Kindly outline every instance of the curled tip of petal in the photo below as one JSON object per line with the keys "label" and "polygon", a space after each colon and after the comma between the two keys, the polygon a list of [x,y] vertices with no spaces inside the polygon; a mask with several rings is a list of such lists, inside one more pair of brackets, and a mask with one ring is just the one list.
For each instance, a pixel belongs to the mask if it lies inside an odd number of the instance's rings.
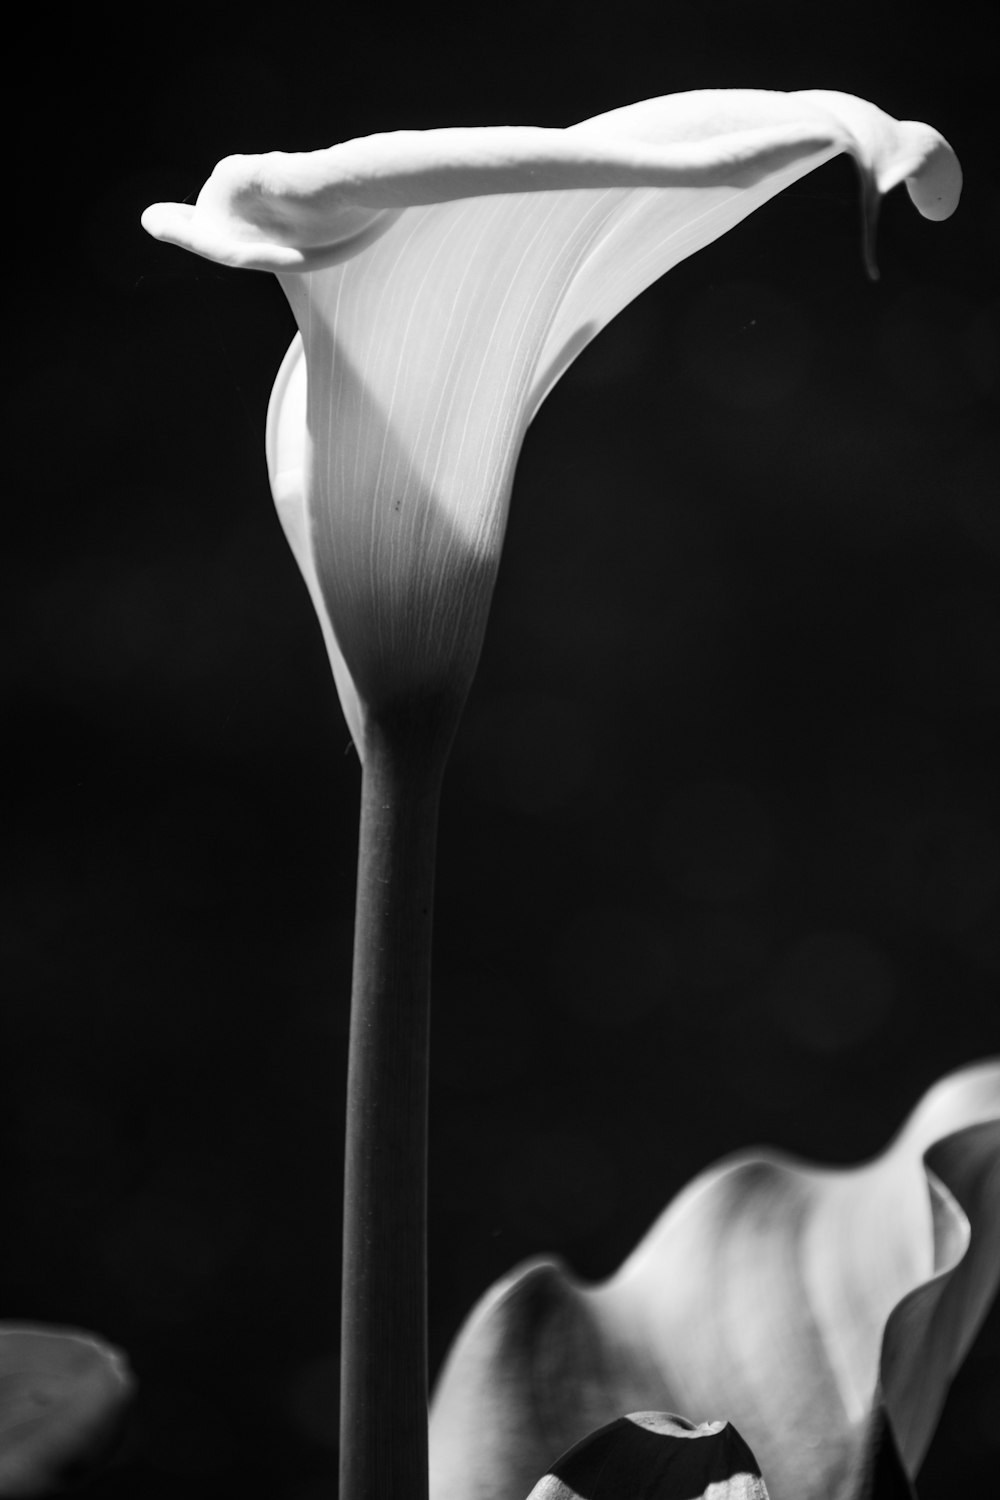
{"label": "curled tip of petal", "polygon": [[180,203],[158,203],[147,208],[141,217],[142,227],[153,237],[221,264],[241,269],[256,269],[274,271],[295,271],[305,269],[303,254],[291,247],[240,240],[198,214],[195,205]]}
{"label": "curled tip of petal", "polygon": [[401,210],[359,206],[339,201],[332,205],[312,180],[304,182],[299,156],[271,153],[262,157],[230,156],[219,162],[198,196],[196,204],[160,203],[149,207],[141,217],[142,226],[154,237],[230,267],[284,273],[303,273],[330,267],[360,252],[388,229]]}
{"label": "curled tip of petal", "polygon": [[909,196],[922,216],[934,221],[944,220],[953,214],[959,202],[962,185],[961,167],[953,150],[943,138],[936,136],[929,143],[928,149],[913,172],[907,175],[906,183]]}
{"label": "curled tip of petal", "polygon": [[885,194],[901,182],[905,181],[910,198],[922,216],[936,222],[952,216],[958,206],[962,185],[962,172],[954,150],[938,132],[928,125],[913,121],[896,123],[890,133],[877,140],[868,160],[880,193]]}
{"label": "curled tip of petal", "polygon": [[910,198],[923,217],[936,221],[949,217],[956,209],[961,193],[962,173],[954,151],[938,132],[919,122],[895,122],[876,116],[874,121],[860,120],[869,128],[857,131],[852,149],[862,178],[862,214],[863,256],[866,270],[872,282],[879,280],[876,252],[876,234],[881,198],[901,182],[905,181]]}
{"label": "curled tip of petal", "polygon": [[183,244],[189,231],[187,227],[194,210],[193,205],[174,203],[157,203],[150,206],[142,213],[140,222],[144,230],[155,238],[168,243]]}

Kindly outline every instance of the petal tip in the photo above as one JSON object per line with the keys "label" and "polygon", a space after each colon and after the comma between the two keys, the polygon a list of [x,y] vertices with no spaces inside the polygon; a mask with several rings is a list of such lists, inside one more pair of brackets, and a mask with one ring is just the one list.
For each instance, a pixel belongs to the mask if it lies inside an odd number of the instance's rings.
{"label": "petal tip", "polygon": [[187,247],[189,237],[186,231],[194,212],[193,205],[162,202],[151,205],[145,209],[140,218],[141,227],[154,238],[165,242]]}
{"label": "petal tip", "polygon": [[922,216],[934,221],[944,220],[955,212],[961,196],[963,174],[955,151],[940,133],[928,125],[914,121],[903,121],[897,126],[893,150],[876,163],[877,186],[883,195],[904,180],[911,200]]}
{"label": "petal tip", "polygon": [[220,223],[210,214],[191,204],[163,202],[151,205],[141,215],[140,222],[143,229],[157,240],[184,249],[220,264],[242,269],[261,270],[275,272],[296,272],[307,268],[304,256],[295,248],[260,240],[241,239],[225,222]]}
{"label": "petal tip", "polygon": [[943,221],[954,213],[959,203],[963,181],[961,168],[955,153],[947,141],[934,133],[913,174],[906,177],[907,190],[912,201],[922,216],[933,221]]}

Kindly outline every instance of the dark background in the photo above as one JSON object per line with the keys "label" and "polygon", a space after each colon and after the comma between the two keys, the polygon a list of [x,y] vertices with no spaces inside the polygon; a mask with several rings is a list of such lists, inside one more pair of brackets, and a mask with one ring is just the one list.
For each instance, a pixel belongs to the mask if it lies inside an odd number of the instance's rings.
{"label": "dark background", "polygon": [[[933,1078],[1000,1048],[1000,541],[996,275],[998,213],[988,6],[961,0],[932,33],[891,5],[624,4],[582,11],[536,4],[357,15],[327,4],[253,13],[180,6],[128,21],[37,22],[9,67],[25,98],[7,206],[14,294],[0,656],[5,716],[0,1315],[95,1327],[130,1351],[142,1389],[130,1442],[93,1496],[318,1498],[332,1493],[343,1083],[358,777],[314,618],[271,508],[262,454],[265,402],[293,323],[272,278],[228,271],[151,242],[137,225],[148,201],[192,196],[222,154],[313,146],[392,127],[511,122],[562,124],[649,95],[713,85],[841,88],[941,128],[964,159],[968,193],[954,221],[924,224],[900,192],[883,207],[879,285],[864,278],[854,169],[831,163],[651,290],[596,341],[549,399],[525,444],[485,656],[453,757],[443,817],[438,916],[432,1141],[432,1348],[435,1367],[474,1298],[521,1257],[548,1249],[590,1278],[608,1275],[687,1179],[727,1151],[763,1141],[835,1164],[875,1153]],[[957,1383],[920,1486],[926,1500],[972,1488],[1000,1459],[1000,1323],[994,1315]]]}

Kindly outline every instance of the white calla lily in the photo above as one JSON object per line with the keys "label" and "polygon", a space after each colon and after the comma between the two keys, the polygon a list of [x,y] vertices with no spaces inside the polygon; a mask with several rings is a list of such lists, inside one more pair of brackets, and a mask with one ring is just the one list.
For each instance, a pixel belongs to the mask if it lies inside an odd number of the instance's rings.
{"label": "white calla lily", "polygon": [[[951,1074],[929,1090],[884,1152],[857,1168],[820,1167],[766,1151],[743,1153],[706,1170],[673,1201],[621,1267],[603,1284],[582,1284],[555,1261],[538,1260],[518,1268],[487,1292],[461,1329],[439,1379],[431,1414],[431,1500],[520,1500],[563,1450],[624,1413],[647,1407],[681,1412],[693,1422],[726,1418],[752,1448],[772,1500],[851,1500],[907,1493],[905,1477],[917,1475],[953,1379],[988,1310],[1000,1280],[1000,1059]],[[884,1491],[871,1479],[879,1464],[890,1470]]]}
{"label": "white calla lily", "polygon": [[268,426],[268,463],[278,511],[320,617],[346,715],[360,750],[365,714],[413,697],[441,696],[461,702],[476,666],[502,543],[514,471],[524,433],[544,397],[579,352],[618,311],[673,265],[715,239],[794,181],[842,151],[859,164],[867,204],[904,179],[921,214],[937,220],[954,210],[960,189],[959,167],[946,141],[927,125],[895,121],[867,102],[837,92],[710,91],[667,96],[618,109],[565,130],[510,127],[397,132],[360,139],[311,153],[229,157],[217,166],[194,205],[158,204],[142,220],[153,235],[225,264],[277,272],[300,328],[276,383]]}

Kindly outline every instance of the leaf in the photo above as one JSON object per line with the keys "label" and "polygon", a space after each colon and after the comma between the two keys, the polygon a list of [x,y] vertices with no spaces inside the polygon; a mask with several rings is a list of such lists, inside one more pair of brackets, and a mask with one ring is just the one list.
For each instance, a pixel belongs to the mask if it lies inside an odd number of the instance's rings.
{"label": "leaf", "polygon": [[755,1458],[739,1434],[727,1423],[692,1424],[682,1417],[658,1412],[641,1412],[622,1417],[591,1434],[560,1457],[533,1490],[528,1500],[769,1500]]}
{"label": "leaf", "polygon": [[678,1409],[695,1422],[725,1417],[743,1434],[760,1463],[772,1500],[860,1500],[870,1488],[878,1447],[872,1440],[883,1412],[906,1474],[914,1477],[937,1422],[950,1381],[982,1321],[1000,1277],[1000,1062],[966,1069],[932,1088],[883,1155],[855,1169],[823,1169],[772,1153],[743,1154],[712,1167],[679,1195],[616,1274],[596,1287],[580,1284],[552,1261],[523,1265],[486,1294],[460,1333],[439,1382],[430,1419],[432,1500],[521,1500],[559,1452],[627,1410]]}
{"label": "leaf", "polygon": [[99,1453],[112,1434],[131,1391],[132,1380],[122,1354],[86,1332],[0,1324],[0,1495],[6,1498],[47,1495],[76,1475],[85,1463]]}

